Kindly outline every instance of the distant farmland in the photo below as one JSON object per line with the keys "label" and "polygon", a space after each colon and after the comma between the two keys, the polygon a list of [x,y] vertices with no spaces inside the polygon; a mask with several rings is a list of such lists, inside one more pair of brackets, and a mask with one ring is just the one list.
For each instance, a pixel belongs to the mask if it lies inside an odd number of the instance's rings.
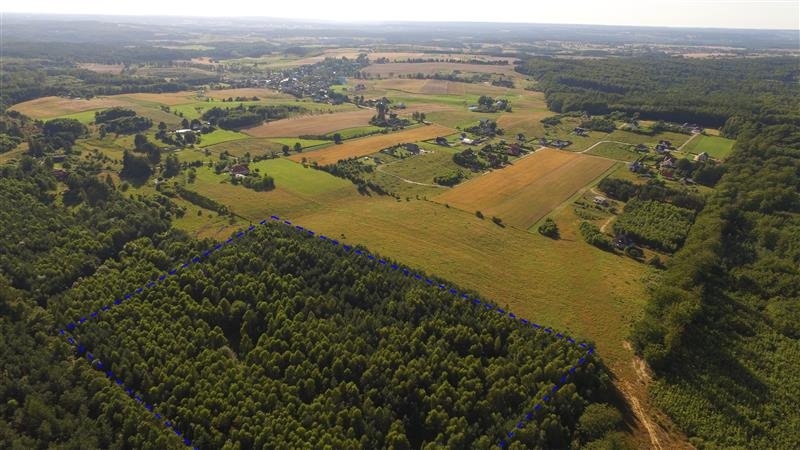
{"label": "distant farmland", "polygon": [[340,160],[355,157],[365,156],[379,151],[384,148],[403,143],[409,143],[432,139],[438,136],[446,136],[454,133],[453,129],[434,124],[383,135],[384,134],[348,141],[343,144],[326,147],[320,150],[304,153],[294,154],[289,158],[295,161],[300,161],[304,158],[310,161],[315,161],[320,165],[326,165],[335,163]]}
{"label": "distant farmland", "polygon": [[363,72],[372,75],[379,75],[387,77],[391,74],[398,75],[404,75],[421,73],[425,74],[446,73],[450,73],[456,70],[463,72],[476,73],[488,73],[503,74],[511,76],[518,75],[514,71],[514,65],[471,64],[436,62],[427,62],[423,63],[396,63],[374,64],[363,69]]}
{"label": "distant farmland", "polygon": [[436,202],[448,204],[469,212],[481,211],[486,217],[495,216],[500,217],[503,222],[515,227],[526,229],[612,166],[614,162],[606,159],[549,149],[544,149],[530,156],[521,159],[510,166],[490,173],[464,183],[434,198]]}
{"label": "distant farmland", "polygon": [[[256,137],[296,137],[304,135],[322,135],[349,128],[359,127],[368,125],[370,120],[375,114],[375,109],[370,109],[324,114],[306,115],[269,122],[243,131],[247,134]],[[410,114],[416,111],[426,112],[447,109],[446,107],[438,105],[416,105],[397,111],[402,115]]]}

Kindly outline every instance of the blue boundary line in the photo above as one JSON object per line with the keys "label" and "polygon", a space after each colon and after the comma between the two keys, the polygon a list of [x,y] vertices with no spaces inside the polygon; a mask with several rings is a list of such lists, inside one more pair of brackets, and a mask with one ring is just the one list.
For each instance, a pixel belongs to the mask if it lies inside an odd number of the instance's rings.
{"label": "blue boundary line", "polygon": [[[341,248],[352,255],[363,256],[369,260],[402,272],[405,276],[413,278],[434,288],[447,291],[460,299],[468,300],[472,306],[482,306],[488,311],[494,311],[505,317],[517,321],[525,326],[530,326],[551,336],[563,340],[587,350],[585,355],[579,359],[549,391],[533,409],[519,421],[513,430],[505,435],[510,440],[517,430],[521,429],[532,419],[535,412],[542,408],[543,404],[551,400],[557,391],[566,384],[569,375],[574,373],[587,359],[595,350],[584,343],[578,343],[568,336],[556,333],[551,329],[526,320],[491,304],[469,296],[445,285],[425,277],[351,246],[315,232],[274,215],[267,219],[261,220],[258,224],[278,223],[292,228],[301,233],[316,237]],[[247,229],[237,232],[234,236],[193,258],[189,261],[163,274],[107,305],[67,325],[58,332],[67,338],[68,342],[76,346],[80,352],[86,350],[75,339],[67,336],[67,331],[71,331],[90,320],[99,317],[103,313],[144,291],[155,286],[193,264],[197,264],[206,259],[214,252],[227,245],[234,244],[249,232],[255,230],[255,225],[250,225]],[[108,370],[106,374],[119,385],[133,398],[140,402],[160,420],[162,416],[154,412],[152,406],[145,404],[133,390],[125,386]],[[189,441],[168,421],[164,421],[165,426],[173,430],[178,436],[183,438],[186,445],[191,446]],[[507,445],[507,441],[503,439],[498,445],[501,449]],[[87,358],[91,363],[96,359],[87,351]],[[97,361],[98,368],[102,368],[100,361]]]}
{"label": "blue boundary line", "polygon": [[[79,353],[85,352],[85,357],[96,369],[105,373],[107,377],[127,393],[129,397],[134,399],[146,409],[154,414],[154,417],[166,427],[173,431],[176,435],[182,439],[185,445],[192,447],[191,441],[179,431],[172,422],[157,412],[153,406],[145,402],[138,393],[131,388],[126,386],[118,377],[116,377],[110,369],[106,369],[100,360],[96,358],[81,345],[72,337],[67,337],[67,341],[71,344],[76,346]],[[193,450],[200,450],[196,447],[193,447]]]}

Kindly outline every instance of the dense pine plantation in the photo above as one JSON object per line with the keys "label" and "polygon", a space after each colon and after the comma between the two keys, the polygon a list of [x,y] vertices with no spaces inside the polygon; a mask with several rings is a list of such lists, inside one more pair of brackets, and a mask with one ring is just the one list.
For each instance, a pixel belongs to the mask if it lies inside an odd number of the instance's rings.
{"label": "dense pine plantation", "polygon": [[[488,448],[496,445],[586,351],[488,311],[365,258],[346,255],[342,249],[282,225],[270,225],[251,232],[237,244],[215,252],[207,259],[76,328],[74,337],[181,430],[200,448]],[[181,440],[154,419],[152,415],[83,358],[54,330],[107,304],[212,246],[167,228],[170,210],[157,201],[132,200],[111,189],[92,203],[80,196],[67,207],[48,172],[27,161],[18,168],[5,168],[0,179],[0,208],[4,228],[0,297],[3,375],[0,385],[0,444],[5,448],[185,448]],[[619,415],[597,404],[610,401],[609,378],[601,364],[591,357],[513,439],[510,448],[563,448],[593,441],[612,441]],[[56,269],[45,277],[39,276],[43,264]]]}

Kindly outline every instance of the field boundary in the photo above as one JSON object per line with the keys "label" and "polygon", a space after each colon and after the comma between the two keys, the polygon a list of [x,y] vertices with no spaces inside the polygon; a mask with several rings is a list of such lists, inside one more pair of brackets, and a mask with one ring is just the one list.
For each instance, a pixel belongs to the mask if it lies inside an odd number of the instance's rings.
{"label": "field boundary", "polygon": [[[375,264],[373,270],[382,266],[401,271],[405,276],[413,278],[435,289],[447,291],[458,299],[466,300],[471,305],[481,307],[487,312],[496,312],[525,326],[529,326],[554,338],[565,341],[586,350],[585,354],[555,383],[539,401],[498,444],[499,448],[504,448],[517,431],[523,428],[544,405],[553,398],[559,389],[565,385],[567,380],[594,352],[594,348],[582,342],[577,342],[570,337],[506,311],[491,303],[479,300],[444,284],[432,280],[399,265],[380,258],[360,249],[356,246],[348,245],[274,215],[262,220],[258,224],[265,225],[275,223],[284,225],[308,237],[316,237],[342,249],[346,255],[362,256]],[[194,264],[198,264],[207,259],[216,251],[227,245],[235,244],[257,227],[251,224],[248,228],[236,233],[231,237],[169,271],[164,273],[140,287],[103,307],[73,322],[58,330],[58,333],[65,337],[68,343],[75,346],[78,354],[83,354],[93,367],[102,371],[128,394],[149,411],[160,421],[165,418],[155,411],[153,406],[145,401],[131,388],[127,386],[109,370],[105,370],[103,364],[74,338],[67,334],[91,319],[100,318],[101,314],[148,289],[155,287],[161,282]],[[190,440],[186,437],[168,420],[164,420],[163,424],[181,438],[187,446],[192,446]]]}

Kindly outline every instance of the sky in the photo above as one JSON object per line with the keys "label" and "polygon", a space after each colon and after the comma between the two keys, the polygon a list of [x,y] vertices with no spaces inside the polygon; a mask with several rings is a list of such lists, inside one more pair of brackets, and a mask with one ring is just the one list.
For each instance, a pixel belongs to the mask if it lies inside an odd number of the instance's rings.
{"label": "sky", "polygon": [[800,0],[492,0],[400,0],[296,0],[292,1],[272,0],[74,0],[5,0],[0,8],[1,12],[122,15],[156,15],[226,17],[248,16],[348,22],[371,21],[466,21],[655,26],[733,28],[800,29]]}

